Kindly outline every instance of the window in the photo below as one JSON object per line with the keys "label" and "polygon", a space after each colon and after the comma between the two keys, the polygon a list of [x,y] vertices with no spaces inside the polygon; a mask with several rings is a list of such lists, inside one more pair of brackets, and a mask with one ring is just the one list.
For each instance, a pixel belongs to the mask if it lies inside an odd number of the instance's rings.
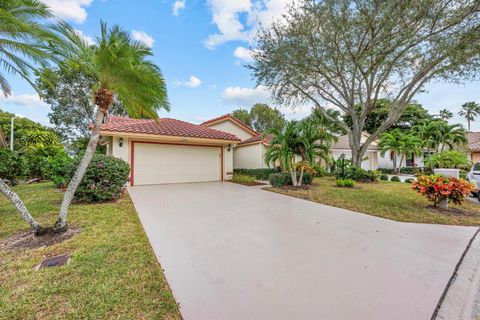
{"label": "window", "polygon": [[406,161],[406,166],[409,167],[413,167],[415,163],[414,155],[412,154],[411,154],[407,156]]}

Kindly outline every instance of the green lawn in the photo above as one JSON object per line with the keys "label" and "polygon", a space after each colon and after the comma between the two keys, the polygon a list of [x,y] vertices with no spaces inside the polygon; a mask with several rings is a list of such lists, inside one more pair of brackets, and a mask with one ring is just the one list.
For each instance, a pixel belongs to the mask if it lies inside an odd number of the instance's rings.
{"label": "green lawn", "polygon": [[[47,247],[22,251],[0,250],[0,319],[180,319],[179,311],[148,241],[128,195],[125,195],[119,202],[94,205],[72,205],[69,217],[70,225],[75,225],[81,228],[81,233],[61,243]],[[24,185],[15,188],[35,217],[45,225],[52,224],[55,220],[62,194],[49,183]],[[0,239],[4,239],[12,234],[26,230],[27,226],[4,197],[0,197]],[[46,256],[61,254],[66,252],[71,253],[72,257],[68,265],[34,271],[34,267]]]}
{"label": "green lawn", "polygon": [[436,210],[429,207],[430,203],[422,196],[414,192],[411,188],[411,184],[396,182],[387,182],[383,181],[375,183],[367,183],[363,184],[357,183],[353,189],[336,187],[334,178],[328,177],[324,178],[316,178],[312,187],[308,190],[300,190],[269,188],[268,190],[312,201],[352,210],[368,214],[398,221],[424,223],[451,224],[460,225],[480,225],[480,205],[474,204],[466,200],[461,206],[450,204],[449,206],[451,210],[445,211]]}

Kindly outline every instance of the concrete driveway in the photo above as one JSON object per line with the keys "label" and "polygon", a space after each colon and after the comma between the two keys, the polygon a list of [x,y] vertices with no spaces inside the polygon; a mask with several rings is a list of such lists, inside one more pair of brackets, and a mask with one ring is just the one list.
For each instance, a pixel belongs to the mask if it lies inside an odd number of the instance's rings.
{"label": "concrete driveway", "polygon": [[401,223],[230,183],[197,183],[170,185],[132,187],[129,191],[154,250],[164,270],[168,281],[185,319],[205,320],[266,319],[302,319],[409,320],[430,318],[459,259],[477,228]]}

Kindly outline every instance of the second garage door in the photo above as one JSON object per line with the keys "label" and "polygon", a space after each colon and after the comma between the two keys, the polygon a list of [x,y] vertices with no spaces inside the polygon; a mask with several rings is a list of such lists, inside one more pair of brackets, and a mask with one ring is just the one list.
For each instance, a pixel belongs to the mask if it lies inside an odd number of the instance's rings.
{"label": "second garage door", "polygon": [[216,181],[221,180],[221,147],[215,147],[176,145],[163,144],[143,143],[135,142],[133,150],[133,171],[134,185],[164,184],[169,183],[178,183]]}

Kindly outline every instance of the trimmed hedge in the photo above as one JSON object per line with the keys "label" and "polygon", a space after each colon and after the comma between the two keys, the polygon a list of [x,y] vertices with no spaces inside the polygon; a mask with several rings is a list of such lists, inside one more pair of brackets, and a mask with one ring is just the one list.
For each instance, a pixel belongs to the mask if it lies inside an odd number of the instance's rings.
{"label": "trimmed hedge", "polygon": [[279,170],[276,168],[260,168],[258,169],[235,169],[233,170],[235,174],[250,176],[256,177],[255,178],[255,179],[260,180],[268,180],[270,175],[274,173],[279,173]]}
{"label": "trimmed hedge", "polygon": [[[350,179],[354,180],[358,182],[363,182],[365,183],[378,181],[380,177],[380,173],[377,171],[368,170],[368,171],[358,167],[352,166],[345,171],[345,179]],[[343,178],[337,175],[338,178]]]}
{"label": "trimmed hedge", "polygon": [[393,174],[394,172],[394,170],[389,168],[378,168],[377,170],[382,173],[385,174]]}
{"label": "trimmed hedge", "polygon": [[381,174],[380,176],[380,180],[388,181],[388,175],[385,174]]}
{"label": "trimmed hedge", "polygon": [[404,182],[407,183],[413,183],[415,180],[412,178],[407,178],[407,180],[406,178]]}
{"label": "trimmed hedge", "polygon": [[397,176],[392,176],[390,180],[390,181],[395,182],[400,182],[401,181],[399,177]]}
{"label": "trimmed hedge", "polygon": [[[129,175],[130,169],[128,164],[121,159],[110,156],[99,154],[95,154],[86,171],[82,181],[77,189],[74,197],[76,201],[85,202],[102,202],[116,200],[121,196],[125,188],[125,185],[129,179]],[[72,178],[81,158],[77,158],[69,174],[69,180]]]}

